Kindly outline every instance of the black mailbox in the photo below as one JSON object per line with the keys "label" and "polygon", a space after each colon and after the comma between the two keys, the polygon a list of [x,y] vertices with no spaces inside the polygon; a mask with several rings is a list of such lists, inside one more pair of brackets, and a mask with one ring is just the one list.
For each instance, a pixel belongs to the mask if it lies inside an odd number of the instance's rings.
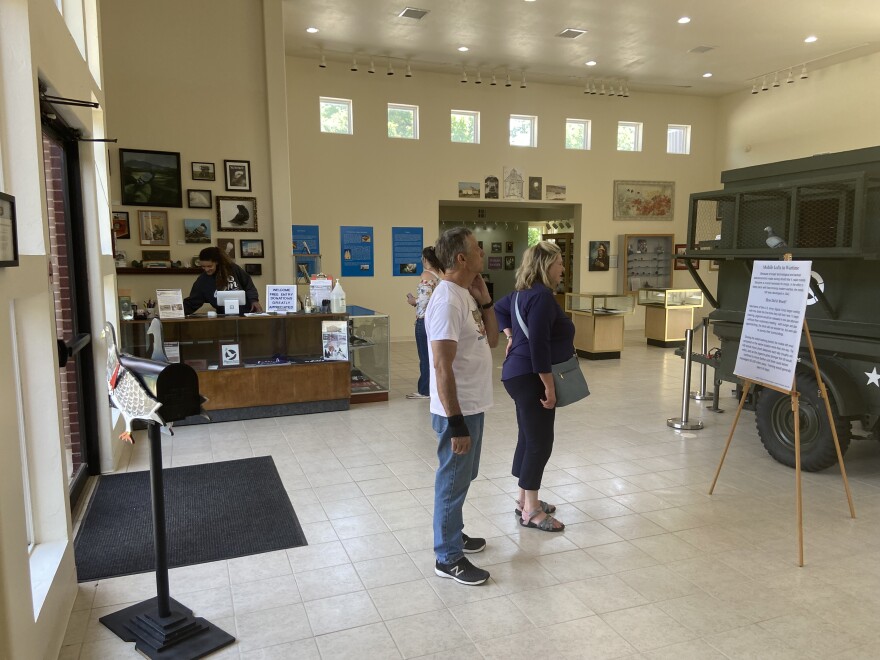
{"label": "black mailbox", "polygon": [[119,357],[121,365],[138,378],[151,395],[162,405],[157,412],[166,423],[182,420],[187,417],[202,414],[202,398],[199,392],[198,376],[191,366],[178,363],[163,363],[122,353]]}

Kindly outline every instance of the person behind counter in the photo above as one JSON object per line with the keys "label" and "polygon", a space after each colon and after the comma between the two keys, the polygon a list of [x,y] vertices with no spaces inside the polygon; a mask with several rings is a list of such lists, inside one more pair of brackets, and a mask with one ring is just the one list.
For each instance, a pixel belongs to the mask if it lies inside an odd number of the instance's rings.
{"label": "person behind counter", "polygon": [[239,266],[233,262],[217,247],[209,247],[202,250],[199,255],[200,266],[203,270],[194,283],[189,296],[184,299],[184,310],[187,315],[193,314],[206,303],[217,309],[216,292],[226,290],[244,290],[246,297],[246,310],[253,312],[261,312],[262,308],[259,302],[259,295],[251,277]]}

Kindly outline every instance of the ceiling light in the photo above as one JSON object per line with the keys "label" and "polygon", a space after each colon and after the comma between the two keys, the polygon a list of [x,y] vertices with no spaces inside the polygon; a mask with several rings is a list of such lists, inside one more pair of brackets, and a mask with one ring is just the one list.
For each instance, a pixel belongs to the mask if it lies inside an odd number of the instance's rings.
{"label": "ceiling light", "polygon": [[802,70],[800,75],[800,79],[807,79],[808,77],[806,66],[806,64],[802,65]]}
{"label": "ceiling light", "polygon": [[394,72],[390,58],[388,61],[388,65],[386,75],[390,76],[394,76]]}
{"label": "ceiling light", "polygon": [[522,75],[520,87],[521,89],[525,89],[527,86],[524,72],[522,72]]}
{"label": "ceiling light", "polygon": [[374,62],[371,58],[370,62],[370,66],[368,70],[368,73],[371,74],[375,74],[376,71],[375,70]]}
{"label": "ceiling light", "polygon": [[588,31],[576,28],[565,28],[559,33],[555,36],[563,38],[573,39],[583,35]]}
{"label": "ceiling light", "polygon": [[690,17],[686,16],[682,16],[676,21],[680,24],[687,24],[691,21]]}
{"label": "ceiling light", "polygon": [[358,72],[358,67],[356,57],[353,57],[352,66],[351,64],[350,71],[354,72]]}
{"label": "ceiling light", "polygon": [[411,7],[407,7],[398,14],[399,17],[415,19],[416,20],[420,20],[431,10],[424,10]]}
{"label": "ceiling light", "polygon": [[327,65],[326,60],[324,55],[321,55],[321,59],[319,65],[320,68],[327,68]]}
{"label": "ceiling light", "polygon": [[625,98],[629,98],[628,83],[625,82],[624,85],[624,90],[623,97]]}
{"label": "ceiling light", "polygon": [[468,77],[465,69],[463,67],[460,80],[461,83],[467,83],[468,81]]}
{"label": "ceiling light", "polygon": [[767,84],[766,76],[765,75],[762,82],[761,91],[768,91],[769,89],[768,85]]}
{"label": "ceiling light", "polygon": [[590,89],[589,80],[585,81],[584,91],[583,92],[585,95],[590,93]]}
{"label": "ceiling light", "polygon": [[590,60],[585,63],[586,66],[588,66],[592,67],[597,65],[597,62],[594,60]]}
{"label": "ceiling light", "polygon": [[509,72],[508,71],[506,78],[505,87],[510,87],[513,85],[512,84]]}
{"label": "ceiling light", "polygon": [[615,90],[613,81],[609,84],[609,88],[608,95],[611,96],[615,96]]}
{"label": "ceiling light", "polygon": [[751,89],[751,94],[755,95],[758,94],[757,82],[755,81],[753,84],[752,91]]}
{"label": "ceiling light", "polygon": [[811,35],[807,37],[804,40],[805,43],[813,43],[817,41],[818,39],[819,38],[813,35]]}
{"label": "ceiling light", "polygon": [[307,29],[306,27],[306,32],[310,34],[314,34],[319,32],[319,29],[315,27],[308,27]]}
{"label": "ceiling light", "polygon": [[456,49],[460,52],[468,52],[469,50],[470,49],[466,46],[461,46]]}
{"label": "ceiling light", "polygon": [[481,74],[479,70],[478,69],[475,80],[475,84],[482,84]]}
{"label": "ceiling light", "polygon": [[494,73],[493,72],[492,77],[490,84],[492,86],[496,86],[497,84],[496,77]]}
{"label": "ceiling light", "polygon": [[780,87],[779,74],[780,73],[776,72],[772,86],[776,88]]}
{"label": "ceiling light", "polygon": [[790,83],[788,84],[794,83],[794,79],[793,74],[791,68],[788,73],[788,76],[785,83]]}
{"label": "ceiling light", "polygon": [[702,77],[706,78],[710,78],[714,75],[710,72],[707,72],[703,74],[702,73]]}
{"label": "ceiling light", "polygon": [[411,66],[408,62],[406,68],[405,77],[409,78],[413,77]]}
{"label": "ceiling light", "polygon": [[600,95],[605,95],[605,84],[604,81],[601,85],[601,88],[598,93]]}
{"label": "ceiling light", "polygon": [[596,86],[594,81],[591,81],[590,86],[590,94],[592,95],[596,95],[597,91]]}

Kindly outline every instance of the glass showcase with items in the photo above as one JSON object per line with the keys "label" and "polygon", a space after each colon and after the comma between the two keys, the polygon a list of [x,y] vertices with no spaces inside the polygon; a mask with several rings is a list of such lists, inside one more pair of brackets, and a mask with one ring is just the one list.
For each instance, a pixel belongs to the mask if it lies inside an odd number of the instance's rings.
{"label": "glass showcase with items", "polygon": [[673,234],[628,234],[621,237],[620,257],[623,261],[621,271],[623,275],[623,292],[633,293],[645,287],[659,288],[670,287],[672,283]]}
{"label": "glass showcase with items", "polygon": [[634,299],[631,295],[600,293],[567,293],[565,297],[565,310],[571,317],[575,326],[575,348],[579,356],[589,359],[615,359],[620,357],[624,342],[624,316],[634,312]]}
{"label": "glass showcase with items", "polygon": [[382,314],[366,308],[354,305],[347,305],[348,316],[351,371],[351,403],[360,403],[376,401],[387,401],[390,387],[390,347],[389,318],[387,314]]}
{"label": "glass showcase with items", "polygon": [[685,331],[694,326],[694,309],[703,307],[703,292],[697,288],[672,289],[668,288],[643,288],[638,293],[638,304],[645,307],[645,334],[648,344],[665,347],[683,345],[685,340]]}

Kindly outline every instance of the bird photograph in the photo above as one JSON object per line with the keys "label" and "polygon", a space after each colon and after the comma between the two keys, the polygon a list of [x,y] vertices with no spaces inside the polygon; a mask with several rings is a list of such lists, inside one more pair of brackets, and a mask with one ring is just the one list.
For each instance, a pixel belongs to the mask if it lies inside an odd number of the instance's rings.
{"label": "bird photograph", "polygon": [[247,197],[218,197],[219,231],[257,231],[257,216],[256,199]]}
{"label": "bird photograph", "polygon": [[238,203],[237,208],[237,212],[235,216],[231,218],[229,222],[234,225],[241,226],[247,223],[250,218],[250,213],[246,206]]}
{"label": "bird photograph", "polygon": [[768,226],[763,229],[767,233],[767,237],[765,241],[768,247],[772,248],[787,247],[787,245],[784,239],[776,234],[772,226]]}

